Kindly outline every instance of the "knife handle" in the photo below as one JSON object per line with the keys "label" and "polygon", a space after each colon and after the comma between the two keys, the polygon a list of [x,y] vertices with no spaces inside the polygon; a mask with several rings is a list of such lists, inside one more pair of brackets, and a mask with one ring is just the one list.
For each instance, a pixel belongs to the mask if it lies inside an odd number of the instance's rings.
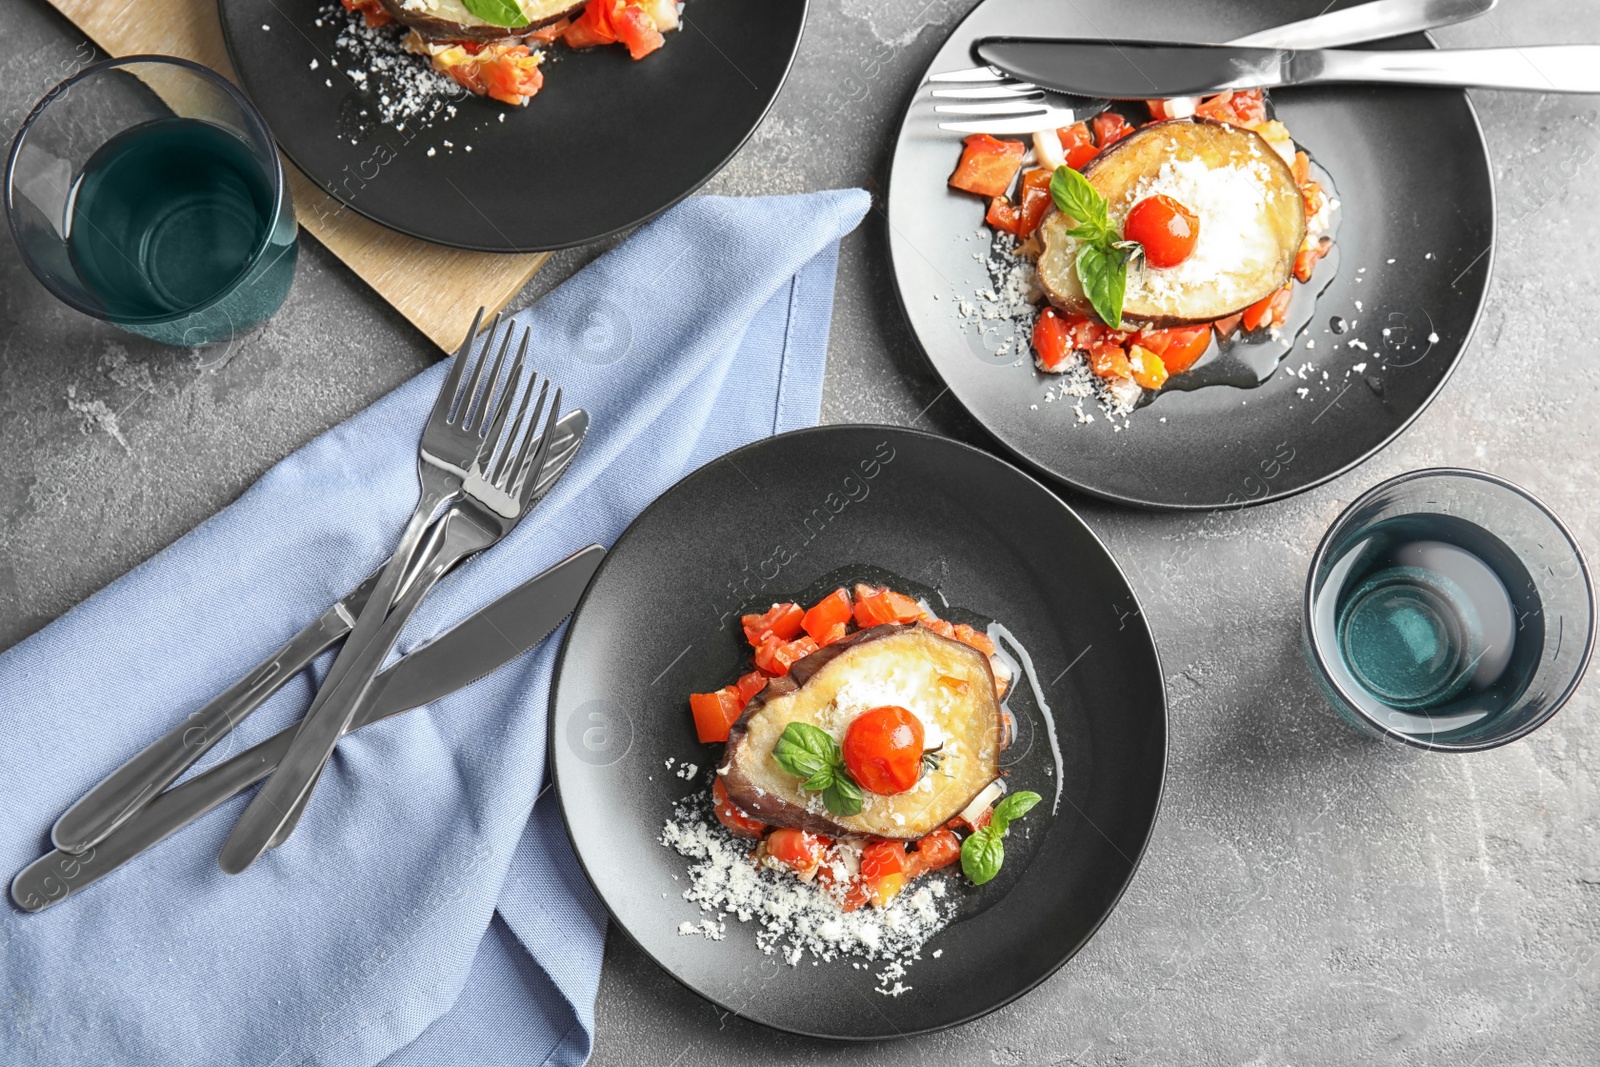
{"label": "knife handle", "polygon": [[1353,51],[1335,50],[1296,53],[1291,61],[1291,80],[1298,84],[1329,83],[1373,83],[1485,88],[1566,93],[1600,93],[1600,45],[1548,45],[1509,48],[1399,51]]}
{"label": "knife handle", "polygon": [[298,633],[252,671],[136,754],[87,792],[61,815],[51,830],[52,845],[67,854],[87,852],[171,783],[278,689],[350,630],[350,619],[363,608],[376,580],[375,574]]}
{"label": "knife handle", "polygon": [[1233,46],[1292,49],[1335,48],[1399,36],[1465,21],[1486,14],[1499,0],[1374,0],[1368,2],[1258,32],[1227,42]]}

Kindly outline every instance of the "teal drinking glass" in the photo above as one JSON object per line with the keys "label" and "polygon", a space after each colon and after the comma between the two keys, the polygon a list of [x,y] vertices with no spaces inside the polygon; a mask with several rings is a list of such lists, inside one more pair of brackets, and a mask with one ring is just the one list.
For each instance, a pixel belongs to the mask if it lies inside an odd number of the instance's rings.
{"label": "teal drinking glass", "polygon": [[1368,735],[1430,750],[1471,751],[1503,745],[1532,732],[1554,715],[1576,689],[1589,663],[1595,638],[1593,586],[1583,556],[1571,534],[1548,508],[1521,488],[1488,474],[1463,469],[1432,469],[1407,473],[1376,486],[1351,504],[1329,529],[1313,557],[1305,595],[1305,651],[1325,697],[1343,720]]}
{"label": "teal drinking glass", "polygon": [[54,295],[80,311],[159,342],[192,347],[224,340],[267,319],[283,304],[292,280],[296,259],[296,224],[283,168],[265,121],[237,89],[214,71],[183,59],[133,55],[88,66],[50,91],[32,110],[13,142],[5,177],[5,205],[12,232],[29,268]]}

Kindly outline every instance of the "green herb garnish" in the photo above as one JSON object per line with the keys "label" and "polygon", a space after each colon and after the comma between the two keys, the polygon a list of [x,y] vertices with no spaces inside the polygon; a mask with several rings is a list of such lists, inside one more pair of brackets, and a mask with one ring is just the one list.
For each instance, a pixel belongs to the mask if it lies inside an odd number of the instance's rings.
{"label": "green herb garnish", "polygon": [[1076,255],[1076,271],[1089,301],[1104,322],[1114,329],[1121,329],[1128,261],[1142,248],[1138,243],[1121,240],[1109,222],[1107,202],[1080,172],[1066,166],[1056,168],[1050,184],[1052,200],[1058,209],[1078,224],[1067,234],[1082,241]]}
{"label": "green herb garnish", "polygon": [[493,25],[505,27],[521,27],[529,21],[516,0],[462,0],[463,4],[470,13],[482,20]]}
{"label": "green herb garnish", "polygon": [[786,727],[773,748],[773,757],[783,769],[801,779],[801,789],[821,793],[827,811],[838,816],[852,816],[861,812],[863,804],[862,792],[845,767],[841,751],[836,741],[822,729],[807,723],[793,722]]}
{"label": "green herb garnish", "polygon": [[1004,861],[1003,837],[1010,823],[1025,814],[1041,800],[1040,794],[1030,791],[1019,791],[1003,798],[993,809],[990,822],[970,835],[962,845],[961,862],[963,871],[974,884],[983,884],[993,879],[998,873]]}

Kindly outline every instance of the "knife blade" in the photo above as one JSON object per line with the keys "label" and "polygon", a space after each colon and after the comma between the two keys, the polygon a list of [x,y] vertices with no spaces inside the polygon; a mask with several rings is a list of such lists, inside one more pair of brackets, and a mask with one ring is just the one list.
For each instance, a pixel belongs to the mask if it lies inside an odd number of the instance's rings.
{"label": "knife blade", "polygon": [[[478,680],[543,641],[575,608],[606,551],[592,544],[557,563],[400,660],[374,679],[379,691],[351,728],[355,729],[428,703]],[[162,793],[83,854],[52,851],[17,873],[10,892],[17,906],[30,913],[45,909],[100,879],[271,773],[294,736],[297,723],[201,774]]]}
{"label": "knife blade", "polygon": [[1343,83],[1374,83],[1581,93],[1600,92],[1600,45],[1559,45],[1484,49],[1367,51],[1331,49],[1298,50],[1094,39],[990,37],[974,44],[977,57],[1010,75],[1057,92],[1116,99],[1134,99],[1208,95],[1226,90]]}

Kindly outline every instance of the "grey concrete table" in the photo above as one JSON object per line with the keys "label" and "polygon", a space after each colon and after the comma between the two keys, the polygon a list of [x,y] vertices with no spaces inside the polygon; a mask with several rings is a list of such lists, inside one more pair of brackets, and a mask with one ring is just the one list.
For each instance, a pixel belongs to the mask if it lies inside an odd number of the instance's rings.
{"label": "grey concrete table", "polygon": [[[1593,559],[1600,531],[1595,428],[1599,424],[1600,214],[1591,190],[1600,176],[1600,131],[1593,99],[1476,93],[1503,198],[1500,246],[1488,308],[1470,353],[1438,401],[1388,451],[1334,484],[1219,524],[1204,517],[1142,514],[1071,498],[1129,571],[1164,653],[1173,732],[1166,803],[1147,856],[1120,908],[1078,958],[1020,1003],[957,1031],[867,1050],[781,1036],[722,1014],[670,980],[620,935],[610,939],[600,993],[595,1064],[1112,1064],[1596,1064],[1600,1058],[1600,729],[1592,682],[1557,720],[1526,741],[1479,757],[1419,757],[1366,743],[1339,727],[1320,703],[1297,656],[1299,591],[1315,539],[1345,503],[1378,479],[1438,463],[1479,466],[1532,488],[1568,520]],[[0,648],[16,642],[225,505],[279,458],[427,366],[439,353],[309,238],[288,305],[268,326],[224,348],[185,353],[144,344],[63,308],[31,279],[10,242],[0,239],[0,629]],[[717,193],[756,194],[882,183],[896,115],[922,66],[972,0],[817,0],[789,86],[752,142],[709,187]],[[891,288],[882,214],[874,212],[843,247],[823,417],[911,424],[981,443],[984,438],[929,373],[901,320]],[[0,110],[8,135],[37,96],[93,51],[43,0],[8,0],[1,11]],[[1487,20],[1438,35],[1455,46],[1600,40],[1600,9],[1552,0],[1509,0]],[[519,299],[528,303],[598,251],[560,254]]]}

